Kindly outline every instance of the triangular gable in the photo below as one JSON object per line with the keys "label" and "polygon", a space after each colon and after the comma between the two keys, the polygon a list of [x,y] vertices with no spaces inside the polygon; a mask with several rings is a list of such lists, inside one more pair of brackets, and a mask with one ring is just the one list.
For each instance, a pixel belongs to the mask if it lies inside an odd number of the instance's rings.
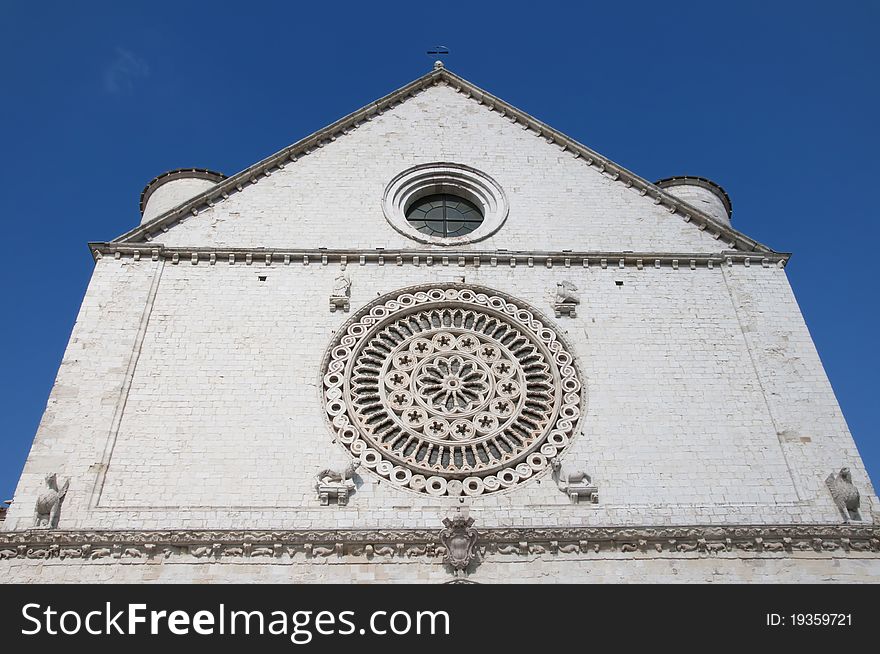
{"label": "triangular gable", "polygon": [[583,160],[584,164],[612,180],[634,189],[653,202],[717,238],[731,248],[747,252],[773,253],[773,250],[710,216],[688,203],[626,169],[578,142],[449,71],[438,62],[434,69],[422,77],[270,156],[150,221],[116,238],[111,242],[131,244],[151,241],[187,216],[196,215],[235,194],[245,192],[261,178],[268,177],[314,151],[327,146],[373,118],[417,95],[420,91],[434,85],[447,84],[470,99],[514,121],[535,135]]}

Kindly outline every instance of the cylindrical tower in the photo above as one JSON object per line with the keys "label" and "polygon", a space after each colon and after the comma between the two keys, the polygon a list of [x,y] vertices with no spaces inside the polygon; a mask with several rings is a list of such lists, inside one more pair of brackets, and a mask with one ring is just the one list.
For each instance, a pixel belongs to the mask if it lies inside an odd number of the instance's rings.
{"label": "cylindrical tower", "polygon": [[188,168],[169,171],[156,177],[147,184],[140,197],[141,225],[207,190],[226,178],[223,174],[205,169]]}
{"label": "cylindrical tower", "polygon": [[693,176],[677,176],[659,180],[655,184],[666,191],[726,225],[731,226],[732,205],[728,195],[722,187],[706,178]]}

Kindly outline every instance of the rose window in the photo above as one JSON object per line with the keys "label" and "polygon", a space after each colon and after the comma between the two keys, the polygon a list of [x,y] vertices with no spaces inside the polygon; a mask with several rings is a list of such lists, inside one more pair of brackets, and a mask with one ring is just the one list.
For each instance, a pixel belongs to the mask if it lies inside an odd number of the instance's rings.
{"label": "rose window", "polygon": [[581,386],[572,358],[553,329],[527,305],[487,289],[463,288],[449,284],[408,289],[379,299],[353,316],[340,332],[325,356],[323,393],[326,412],[339,441],[369,469],[399,485],[431,495],[477,495],[511,488],[547,468],[549,460],[565,448],[573,437],[581,410]]}
{"label": "rose window", "polygon": [[[455,356],[439,356],[424,360],[413,378],[414,388],[417,397],[431,410],[449,414],[470,412],[475,406],[483,404],[490,389],[490,371],[479,361],[471,357]],[[441,333],[441,338],[456,341],[455,336]]]}

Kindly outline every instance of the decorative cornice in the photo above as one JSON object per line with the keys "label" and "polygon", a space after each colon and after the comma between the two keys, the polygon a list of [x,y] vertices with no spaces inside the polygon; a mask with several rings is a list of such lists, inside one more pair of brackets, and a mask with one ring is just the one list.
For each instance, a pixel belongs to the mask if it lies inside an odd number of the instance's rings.
{"label": "decorative cornice", "polygon": [[[91,530],[74,531],[34,530],[0,533],[0,559],[110,559],[143,560],[161,558],[183,561],[245,559],[285,562],[300,560],[353,557],[365,558],[442,561],[446,554],[439,529],[380,529],[376,530],[296,530],[274,531],[212,530],[115,531]],[[612,553],[618,555],[660,554],[708,556],[736,553],[767,554],[784,556],[799,552],[830,553],[835,556],[863,555],[880,556],[880,528],[876,525],[831,525],[631,527],[509,528],[477,529],[477,545],[481,555],[591,555]]]}
{"label": "decorative cornice", "polygon": [[88,244],[95,260],[106,256],[135,260],[165,260],[173,264],[202,265],[324,265],[328,264],[398,266],[406,265],[423,266],[476,267],[481,266],[591,268],[652,268],[669,267],[676,269],[712,268],[723,265],[731,266],[735,264],[747,266],[784,267],[790,257],[790,253],[762,252],[747,252],[728,250],[715,253],[563,251],[452,250],[442,249],[371,250],[315,248],[308,249],[200,247],[166,247],[161,244],[141,243],[94,242]]}
{"label": "decorative cornice", "polygon": [[652,199],[654,203],[711,233],[715,234],[732,248],[748,252],[773,253],[773,250],[729,226],[722,223],[693,206],[515,107],[441,67],[432,70],[416,80],[270,156],[150,221],[114,239],[115,243],[131,243],[153,238],[188,215],[196,215],[295,162],[300,158],[322,148],[377,116],[417,95],[429,87],[444,84],[550,143],[578,158],[598,173]]}

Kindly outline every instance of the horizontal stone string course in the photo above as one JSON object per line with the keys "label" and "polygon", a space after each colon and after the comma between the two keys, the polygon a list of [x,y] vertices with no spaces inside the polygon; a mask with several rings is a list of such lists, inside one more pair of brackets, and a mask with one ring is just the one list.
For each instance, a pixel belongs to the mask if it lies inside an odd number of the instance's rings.
{"label": "horizontal stone string course", "polygon": [[106,243],[89,243],[96,261],[106,256],[134,261],[156,261],[161,258],[177,265],[182,261],[194,264],[217,265],[218,261],[233,265],[303,265],[336,263],[342,265],[403,265],[445,267],[462,267],[499,266],[532,268],[537,266],[569,268],[576,267],[601,269],[646,268],[670,268],[678,270],[712,269],[723,266],[782,268],[787,264],[790,255],[786,253],[748,253],[729,251],[715,253],[554,252],[549,253],[490,251],[438,251],[420,250],[398,251],[374,250],[369,251],[317,249],[313,250],[202,248],[166,248],[162,246],[137,246]]}
{"label": "horizontal stone string course", "polygon": [[[422,559],[442,560],[446,552],[439,539],[440,530],[411,529],[405,530],[235,531],[231,530],[201,531],[53,531],[33,530],[0,534],[0,559],[82,559],[86,560],[217,559],[267,558],[282,561],[347,557]],[[480,555],[638,554],[643,552],[666,553],[678,556],[771,555],[791,556],[796,553],[819,553],[834,556],[880,556],[880,527],[870,526],[801,525],[797,526],[685,527],[655,527],[507,528],[477,530]]]}

